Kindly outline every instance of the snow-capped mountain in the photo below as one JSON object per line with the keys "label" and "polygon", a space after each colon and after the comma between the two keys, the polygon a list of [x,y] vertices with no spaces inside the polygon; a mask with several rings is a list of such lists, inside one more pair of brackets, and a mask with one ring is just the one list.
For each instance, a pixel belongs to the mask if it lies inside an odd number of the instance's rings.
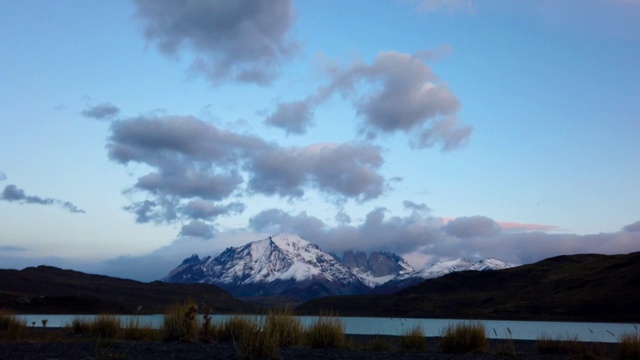
{"label": "snow-capped mountain", "polygon": [[495,258],[489,258],[481,260],[477,262],[473,262],[463,258],[456,259],[435,263],[421,270],[416,271],[398,276],[375,289],[377,293],[390,293],[421,282],[428,279],[437,278],[454,272],[465,271],[481,271],[506,269],[512,266]]}
{"label": "snow-capped mountain", "polygon": [[270,296],[274,295],[291,296],[301,299],[307,299],[321,296],[353,294],[360,293],[366,290],[365,286],[353,272],[331,255],[321,250],[318,246],[292,234],[279,234],[263,240],[253,242],[241,247],[227,249],[217,256],[200,259],[195,255],[187,259],[162,280],[168,282],[191,283],[195,282],[216,284],[237,296]]}
{"label": "snow-capped mountain", "polygon": [[393,292],[428,279],[443,276],[454,271],[477,270],[490,270],[508,268],[508,264],[494,258],[485,259],[475,263],[464,259],[459,259],[436,263],[424,269],[416,271],[399,255],[388,252],[372,252],[368,255],[363,252],[346,251],[341,259],[321,250],[318,245],[309,242],[293,234],[278,234],[262,240],[252,242],[240,247],[230,247],[215,257],[209,256],[203,258],[193,255],[185,260],[161,281],[179,283],[206,283],[218,285],[238,297],[283,296],[304,300],[323,296],[360,294],[375,292]]}

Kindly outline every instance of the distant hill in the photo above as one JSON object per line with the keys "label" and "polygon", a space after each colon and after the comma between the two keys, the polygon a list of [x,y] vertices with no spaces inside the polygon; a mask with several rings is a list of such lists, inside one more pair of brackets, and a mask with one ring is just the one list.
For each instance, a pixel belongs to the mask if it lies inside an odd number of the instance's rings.
{"label": "distant hill", "polygon": [[27,268],[23,270],[0,270],[0,308],[19,313],[48,313],[89,314],[105,313],[132,314],[136,313],[145,314],[162,313],[168,305],[191,298],[199,304],[205,304],[218,313],[250,312],[252,308],[215,285],[201,284],[171,284],[160,282],[145,283],[129,280],[85,273],[45,266]]}
{"label": "distant hill", "polygon": [[330,311],[346,316],[365,316],[488,319],[593,321],[640,322],[640,252],[626,255],[599,255],[591,254],[553,257],[533,264],[493,271],[468,271],[456,272],[437,278],[427,280],[393,294],[383,295],[368,295],[320,298],[308,301],[299,307],[300,312],[309,314]]}

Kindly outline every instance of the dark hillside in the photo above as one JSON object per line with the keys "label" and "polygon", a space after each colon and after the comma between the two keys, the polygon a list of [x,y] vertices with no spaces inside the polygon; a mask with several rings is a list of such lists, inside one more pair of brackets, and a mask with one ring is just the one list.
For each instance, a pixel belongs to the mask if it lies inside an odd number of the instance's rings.
{"label": "dark hillside", "polygon": [[483,272],[471,271],[452,273],[442,277],[428,280],[394,294],[322,298],[307,302],[299,308],[302,312],[313,313],[325,310],[332,310],[344,315],[365,316],[456,318],[546,320],[640,322],[640,252],[626,255],[576,255],[555,257],[532,264],[509,269]]}
{"label": "dark hillside", "polygon": [[167,306],[176,302],[181,302],[190,298],[195,300],[198,304],[206,304],[216,312],[250,312],[250,307],[217,286],[204,284],[171,284],[160,282],[145,283],[106,276],[88,274],[46,266],[40,266],[35,268],[31,267],[23,270],[0,270],[0,307],[19,313],[68,313],[72,314],[87,313],[108,313],[131,314],[138,312],[144,314],[162,313]]}

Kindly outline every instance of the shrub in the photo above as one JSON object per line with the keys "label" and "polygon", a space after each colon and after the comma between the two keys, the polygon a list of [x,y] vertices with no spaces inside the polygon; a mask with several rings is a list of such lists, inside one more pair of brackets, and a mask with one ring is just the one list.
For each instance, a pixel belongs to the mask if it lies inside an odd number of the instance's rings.
{"label": "shrub", "polygon": [[25,334],[26,328],[26,321],[22,319],[19,319],[16,315],[0,310],[0,338],[15,340],[22,338]]}
{"label": "shrub", "polygon": [[400,337],[400,348],[403,350],[426,350],[426,339],[422,327],[416,325],[412,329],[403,331]]}
{"label": "shrub", "polygon": [[454,325],[449,325],[444,331],[440,340],[440,347],[442,351],[450,353],[479,352],[485,352],[488,348],[488,339],[487,339],[484,325],[478,322],[467,322]]}
{"label": "shrub", "polygon": [[344,327],[339,318],[330,315],[328,316],[319,316],[315,323],[308,328],[306,334],[306,339],[309,346],[313,348],[331,348],[342,347],[345,343]]}
{"label": "shrub", "polygon": [[620,359],[625,360],[636,360],[640,359],[640,334],[636,333],[637,334],[623,334],[620,338],[618,346],[618,351]]}
{"label": "shrub", "polygon": [[181,304],[173,304],[165,311],[162,330],[162,338],[166,341],[173,341],[177,340],[186,341],[193,341],[197,340],[199,326],[197,317],[198,309],[194,301],[189,300]]}
{"label": "shrub", "polygon": [[91,334],[97,337],[110,339],[114,339],[118,337],[120,333],[121,329],[121,322],[117,317],[113,315],[108,315],[102,314],[97,316],[90,324],[90,330]]}

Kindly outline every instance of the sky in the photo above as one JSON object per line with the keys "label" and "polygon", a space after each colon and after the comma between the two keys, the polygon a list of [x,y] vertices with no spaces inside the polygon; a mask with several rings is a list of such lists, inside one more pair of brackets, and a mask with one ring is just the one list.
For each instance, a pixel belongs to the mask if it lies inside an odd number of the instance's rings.
{"label": "sky", "polygon": [[146,281],[159,279],[192,253],[206,256],[281,232],[295,233],[339,256],[344,250],[391,251],[404,256],[416,269],[447,259],[494,257],[518,265],[558,255],[581,253],[619,254],[640,250],[640,0],[351,0],[221,0],[199,1],[148,0],[79,1],[7,0],[0,2],[0,216],[0,268],[20,268],[43,264]]}

